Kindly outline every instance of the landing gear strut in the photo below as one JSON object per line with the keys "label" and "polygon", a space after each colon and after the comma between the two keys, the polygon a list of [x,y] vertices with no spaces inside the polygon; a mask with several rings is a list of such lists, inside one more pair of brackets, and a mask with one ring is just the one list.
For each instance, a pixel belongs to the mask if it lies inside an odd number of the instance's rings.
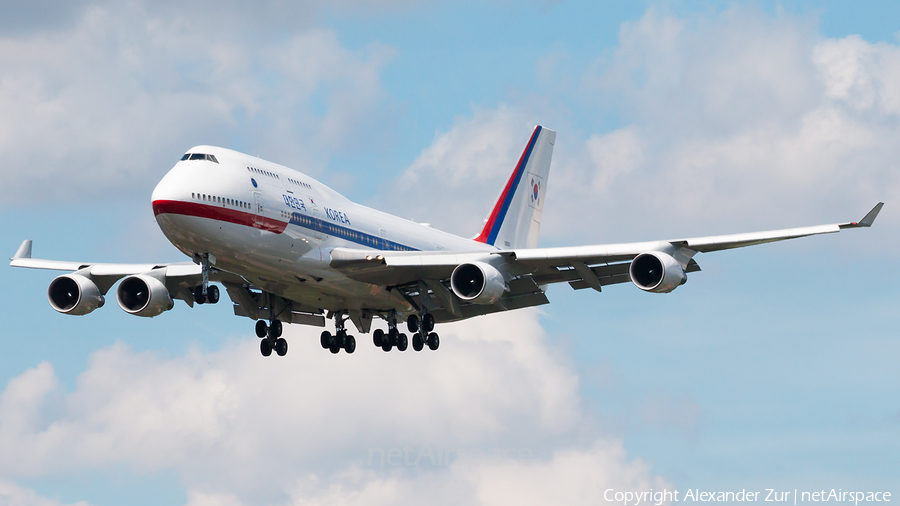
{"label": "landing gear strut", "polygon": [[334,316],[336,333],[333,335],[328,331],[322,331],[320,338],[320,344],[324,349],[328,349],[334,354],[338,354],[342,348],[347,354],[352,354],[356,348],[356,341],[354,336],[348,335],[345,328],[346,316],[340,312],[336,312]]}
{"label": "landing gear strut", "polygon": [[198,304],[202,304],[206,303],[215,304],[219,301],[219,288],[214,285],[209,285],[210,255],[207,253],[198,255],[201,267],[202,281],[201,285],[194,288],[194,299]]}
{"label": "landing gear strut", "polygon": [[[380,329],[376,330],[371,338],[373,342],[384,351],[389,351],[396,346],[399,351],[405,351],[409,346],[409,338],[404,334],[397,330],[397,311],[391,311],[387,318],[388,325],[388,329],[387,333]],[[411,315],[406,321],[406,326],[411,332],[419,327],[419,317],[415,315]],[[413,334],[413,349],[416,349],[416,338]],[[434,325],[434,319],[432,318],[432,325]]]}
{"label": "landing gear strut", "polygon": [[260,351],[263,356],[270,356],[273,350],[280,356],[286,355],[288,348],[287,341],[281,337],[283,329],[282,321],[275,319],[268,326],[264,320],[258,320],[255,327],[256,335],[261,338],[260,345]]}

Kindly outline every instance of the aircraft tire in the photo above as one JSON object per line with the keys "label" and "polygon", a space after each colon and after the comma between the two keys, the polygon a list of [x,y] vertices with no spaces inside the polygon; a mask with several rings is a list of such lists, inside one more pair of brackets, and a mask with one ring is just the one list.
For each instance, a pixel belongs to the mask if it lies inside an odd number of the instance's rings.
{"label": "aircraft tire", "polygon": [[418,329],[418,319],[417,315],[413,314],[408,317],[407,322],[407,327],[410,333],[411,332],[416,332]]}
{"label": "aircraft tire", "polygon": [[408,344],[408,339],[406,334],[401,333],[399,336],[398,340],[397,349],[402,352],[407,350]]}
{"label": "aircraft tire", "polygon": [[432,314],[426,313],[423,317],[423,326],[425,332],[429,332],[433,331],[435,322],[434,323],[434,318]]}
{"label": "aircraft tire", "polygon": [[320,343],[323,349],[330,349],[332,336],[330,332],[326,330],[321,333],[320,339]]}
{"label": "aircraft tire", "polygon": [[356,347],[356,341],[354,336],[348,336],[345,343],[344,348],[346,352],[346,353],[351,354],[355,351]]}
{"label": "aircraft tire", "polygon": [[199,304],[203,304],[206,302],[206,298],[203,294],[202,290],[202,286],[197,286],[194,290],[194,298],[196,303]]}
{"label": "aircraft tire", "polygon": [[433,351],[437,350],[440,344],[440,340],[438,334],[433,332],[428,335],[428,347]]}
{"label": "aircraft tire", "polygon": [[270,328],[273,332],[275,338],[280,338],[283,332],[283,323],[279,320],[275,320],[270,323]]}
{"label": "aircraft tire", "polygon": [[275,345],[275,352],[280,356],[285,356],[288,350],[288,345],[287,341],[283,338],[277,338]]}
{"label": "aircraft tire", "polygon": [[267,326],[265,320],[258,320],[255,326],[255,330],[257,337],[262,338],[266,337],[267,333]]}
{"label": "aircraft tire", "polygon": [[384,340],[381,347],[383,351],[387,352],[391,352],[392,346],[391,342],[389,339],[385,339],[387,340]]}
{"label": "aircraft tire", "polygon": [[417,352],[421,351],[424,346],[424,341],[419,333],[413,334],[412,343],[413,349]]}
{"label": "aircraft tire", "polygon": [[373,342],[376,347],[381,347],[383,343],[384,337],[384,332],[380,329],[376,329],[373,333]]}
{"label": "aircraft tire", "polygon": [[207,289],[207,302],[211,304],[216,304],[219,300],[219,288],[215,285],[209,285]]}
{"label": "aircraft tire", "polygon": [[261,354],[266,357],[270,356],[272,352],[272,347],[268,339],[262,339],[260,342],[260,348]]}
{"label": "aircraft tire", "polygon": [[330,352],[333,354],[338,354],[341,349],[339,345],[335,343],[335,344],[330,347]]}

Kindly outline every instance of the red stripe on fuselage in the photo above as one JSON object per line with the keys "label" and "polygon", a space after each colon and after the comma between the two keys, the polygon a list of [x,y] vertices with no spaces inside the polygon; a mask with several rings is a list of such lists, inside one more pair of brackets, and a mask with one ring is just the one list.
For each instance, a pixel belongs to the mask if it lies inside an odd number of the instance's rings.
{"label": "red stripe on fuselage", "polygon": [[247,212],[229,208],[222,205],[213,205],[191,202],[167,200],[152,201],[154,215],[167,214],[173,214],[205,218],[237,224],[269,231],[280,234],[285,230],[288,223]]}

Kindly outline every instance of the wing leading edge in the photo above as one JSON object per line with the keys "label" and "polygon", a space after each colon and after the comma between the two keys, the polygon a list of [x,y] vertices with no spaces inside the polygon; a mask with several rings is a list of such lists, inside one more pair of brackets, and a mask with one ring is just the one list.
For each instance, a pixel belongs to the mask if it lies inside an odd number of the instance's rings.
{"label": "wing leading edge", "polygon": [[[415,306],[422,306],[434,313],[437,321],[452,320],[492,312],[547,303],[543,286],[552,283],[567,282],[575,289],[592,288],[599,291],[606,285],[632,281],[630,269],[632,261],[640,255],[654,252],[667,255],[677,261],[684,273],[700,271],[700,267],[693,258],[698,253],[711,252],[841,231],[848,228],[870,227],[884,205],[879,202],[861,221],[749,233],[633,243],[553,248],[534,248],[470,252],[383,252],[373,255],[373,251],[338,248],[332,251],[331,266],[358,281],[393,287],[399,291]],[[483,307],[461,300],[451,288],[449,279],[458,266],[476,262],[489,264],[504,272],[507,282],[506,294],[494,303]]]}

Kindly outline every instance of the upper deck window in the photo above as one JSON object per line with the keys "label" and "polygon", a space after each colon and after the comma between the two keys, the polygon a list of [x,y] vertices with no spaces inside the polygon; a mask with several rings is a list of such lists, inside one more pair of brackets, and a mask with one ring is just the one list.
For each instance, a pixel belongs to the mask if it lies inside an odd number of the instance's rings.
{"label": "upper deck window", "polygon": [[190,160],[205,160],[210,161],[215,163],[219,163],[215,156],[210,154],[194,153],[186,153],[181,159],[181,161]]}

